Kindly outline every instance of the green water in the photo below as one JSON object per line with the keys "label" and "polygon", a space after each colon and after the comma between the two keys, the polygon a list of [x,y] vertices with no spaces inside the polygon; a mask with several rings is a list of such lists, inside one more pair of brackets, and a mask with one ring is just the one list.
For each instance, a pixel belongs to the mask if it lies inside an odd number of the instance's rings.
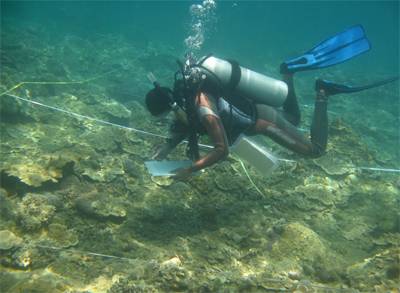
{"label": "green water", "polygon": [[[399,169],[399,82],[358,93],[332,97],[329,102],[330,138],[326,155],[319,159],[305,159],[278,146],[267,138],[257,138],[279,156],[296,162],[283,164],[267,178],[247,165],[249,178],[239,162],[233,157],[183,182],[150,177],[143,164],[164,139],[103,124],[109,122],[161,135],[167,135],[169,120],[154,120],[144,108],[144,96],[152,86],[145,76],[152,71],[162,84],[171,86],[177,66],[176,60],[191,50],[198,56],[213,53],[219,57],[235,59],[243,66],[279,79],[279,65],[285,59],[299,55],[326,38],[355,24],[362,24],[373,47],[370,51],[341,65],[296,74],[295,82],[303,117],[301,128],[308,130],[312,116],[315,79],[319,77],[348,84],[363,85],[399,74],[399,1],[222,1],[198,18],[193,18],[190,8],[203,2],[180,1],[1,1],[0,118],[0,286],[1,292],[268,292],[275,290],[333,288],[342,292],[366,292],[398,289],[399,215],[400,187],[398,173],[361,171],[358,166]],[[203,25],[198,49],[189,48],[185,40],[196,35],[193,25],[199,22]],[[170,158],[184,159],[185,147],[180,145]],[[46,106],[70,111],[78,114],[66,115]],[[42,103],[47,106],[32,105],[29,100]]]}

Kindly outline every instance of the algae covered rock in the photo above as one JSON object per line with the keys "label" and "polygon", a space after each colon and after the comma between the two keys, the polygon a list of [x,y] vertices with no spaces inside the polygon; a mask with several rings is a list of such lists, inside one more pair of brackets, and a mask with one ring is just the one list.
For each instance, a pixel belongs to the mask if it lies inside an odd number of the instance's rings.
{"label": "algae covered rock", "polygon": [[53,216],[56,210],[56,207],[50,204],[46,196],[40,194],[28,193],[21,201],[18,206],[18,215],[21,224],[24,229],[28,231],[33,231],[38,229],[47,224]]}
{"label": "algae covered rock", "polygon": [[190,282],[188,273],[182,265],[182,263],[179,257],[177,256],[172,258],[165,261],[160,264],[159,271],[160,279],[162,282],[162,287],[167,290],[170,291],[170,290],[177,291],[187,290],[189,286]]}
{"label": "algae covered rock", "polygon": [[103,275],[101,275],[95,279],[89,284],[85,286],[85,292],[110,292],[109,290],[113,287],[114,283],[117,283],[121,277],[120,275],[115,275],[111,277]]}
{"label": "algae covered rock", "polygon": [[110,152],[114,151],[118,148],[116,139],[115,138],[117,131],[108,126],[106,127],[99,127],[94,131],[87,131],[79,137],[83,141],[87,143],[94,149],[98,152]]}
{"label": "algae covered rock", "polygon": [[373,287],[375,292],[397,292],[400,276],[400,270],[399,266],[400,256],[400,251],[399,247],[395,247],[383,251],[383,252],[378,253],[373,256],[351,266],[346,269],[346,277],[352,288],[358,289],[364,292],[370,292]]}
{"label": "algae covered rock", "polygon": [[7,292],[13,293],[22,292],[32,292],[53,293],[57,293],[68,292],[73,284],[65,278],[57,274],[53,273],[49,270],[46,270],[41,272],[33,274],[34,273],[30,273],[28,279],[23,279],[15,283]]}
{"label": "algae covered rock", "polygon": [[173,185],[174,181],[174,179],[170,176],[151,176],[151,181],[157,185],[163,187],[167,187]]}
{"label": "algae covered rock", "polygon": [[122,161],[125,174],[131,177],[138,179],[142,179],[143,177],[144,170],[142,165],[138,163],[126,156],[123,156],[123,161]]}
{"label": "algae covered rock", "polygon": [[122,162],[120,158],[110,155],[105,156],[98,156],[94,158],[89,158],[85,161],[80,162],[75,166],[76,171],[86,176],[95,181],[102,182],[109,182],[115,179],[116,177],[124,174],[124,167]]}
{"label": "algae covered rock", "polygon": [[16,177],[22,182],[30,186],[39,187],[45,182],[57,182],[63,176],[63,168],[72,161],[60,154],[55,152],[69,146],[69,142],[62,135],[62,131],[56,130],[54,126],[34,123],[30,124],[25,124],[18,124],[7,126],[2,132],[1,151],[3,155],[0,165],[0,169],[8,175]]}
{"label": "algae covered rock", "polygon": [[349,196],[348,191],[341,186],[338,182],[327,177],[308,176],[310,177],[305,178],[303,185],[296,186],[294,192],[291,192],[291,197],[292,203],[302,210],[308,211],[309,210],[323,210],[335,206],[335,204],[344,200]]}
{"label": "algae covered rock", "polygon": [[77,245],[79,241],[77,233],[73,230],[69,229],[65,226],[60,224],[55,223],[49,225],[48,230],[47,237],[51,244],[57,247],[65,248]]}
{"label": "algae covered rock", "polygon": [[332,151],[329,151],[324,155],[312,161],[329,175],[344,175],[349,173],[354,172],[354,166],[353,166],[347,161],[341,158],[341,156],[337,154]]}
{"label": "algae covered rock", "polygon": [[[295,191],[304,194],[306,199],[309,200],[314,201],[321,204],[325,206],[332,206],[334,203],[334,191],[321,184],[311,184],[309,185],[303,186],[299,186],[295,188]],[[309,204],[311,208],[311,206],[313,205]]]}
{"label": "algae covered rock", "polygon": [[388,245],[396,246],[400,244],[400,233],[386,233],[375,239],[371,241],[376,245],[381,246],[390,246]]}
{"label": "algae covered rock", "polygon": [[108,114],[114,117],[119,118],[126,118],[124,119],[130,118],[131,114],[131,111],[121,104],[117,102],[114,100],[110,100],[108,101],[102,102],[101,105],[104,111]]}
{"label": "algae covered rock", "polygon": [[39,258],[40,260],[40,257],[37,249],[33,247],[31,247],[27,245],[22,247],[14,252],[11,257],[6,260],[5,261],[6,265],[13,268],[17,269],[21,269],[24,270],[30,267],[35,263],[40,263]]}
{"label": "algae covered rock", "polygon": [[124,201],[120,199],[104,194],[91,194],[87,195],[84,195],[80,197],[75,201],[75,205],[78,211],[87,216],[96,218],[104,220],[110,220],[119,222],[124,220],[127,214]]}
{"label": "algae covered rock", "polygon": [[94,201],[92,204],[93,210],[95,211],[96,215],[102,218],[115,219],[113,220],[121,221],[125,219],[127,214],[123,204],[119,203],[115,203],[109,202],[109,203],[99,200],[98,201]]}
{"label": "algae covered rock", "polygon": [[313,260],[317,258],[325,255],[327,251],[325,246],[319,236],[312,230],[299,223],[295,222],[287,225],[283,228],[283,231],[279,240],[273,244],[272,249],[272,256],[279,259],[291,258],[296,259],[309,260]]}
{"label": "algae covered rock", "polygon": [[349,229],[344,231],[343,230],[343,234],[344,238],[351,241],[356,240],[361,240],[371,232],[373,231],[373,227],[362,222],[362,221],[358,221],[353,224],[349,224],[347,228]]}
{"label": "algae covered rock", "polygon": [[[155,143],[150,140],[143,139],[143,136],[138,136],[138,134],[134,132],[130,131],[132,132],[126,132],[125,137],[125,139],[121,142],[121,146],[124,151],[125,152],[131,154],[140,158],[144,160],[148,160],[149,156],[153,152],[152,149],[154,149],[154,144]],[[137,126],[135,125],[135,127],[139,127]]]}
{"label": "algae covered rock", "polygon": [[176,268],[182,265],[182,263],[179,257],[177,256],[174,257],[165,261],[161,263],[160,268],[164,270],[167,270],[172,268]]}
{"label": "algae covered rock", "polygon": [[0,225],[0,229],[7,226],[3,226],[6,224],[5,221],[14,219],[15,214],[15,210],[12,204],[7,195],[7,191],[5,189],[1,188],[0,189],[0,219],[5,220],[4,222],[0,222],[0,223],[4,225]]}
{"label": "algae covered rock", "polygon": [[0,250],[8,250],[14,247],[15,247],[19,246],[22,242],[22,239],[10,231],[6,230],[1,230],[0,233]]}
{"label": "algae covered rock", "polygon": [[6,173],[10,175],[19,178],[23,182],[28,185],[35,187],[39,187],[45,182],[49,181],[53,182],[57,182],[62,176],[62,168],[68,163],[65,161],[55,164],[51,159],[49,160],[44,159],[30,162],[28,161],[14,163],[11,167],[6,167]]}

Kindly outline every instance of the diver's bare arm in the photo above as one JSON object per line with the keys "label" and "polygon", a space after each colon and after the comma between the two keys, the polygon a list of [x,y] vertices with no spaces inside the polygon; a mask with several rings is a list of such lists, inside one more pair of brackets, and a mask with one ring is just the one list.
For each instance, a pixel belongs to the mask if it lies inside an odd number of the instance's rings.
{"label": "diver's bare arm", "polygon": [[158,148],[156,152],[151,158],[151,159],[156,160],[161,160],[165,159],[172,150],[176,148],[176,146],[180,143],[185,139],[187,135],[184,133],[173,133],[171,137],[167,139],[167,142],[160,146]]}
{"label": "diver's bare arm", "polygon": [[203,157],[196,161],[190,169],[191,172],[197,171],[205,168],[213,164],[222,159],[226,158],[229,153],[228,143],[225,132],[224,128],[219,118],[212,115],[207,115],[202,119],[203,124],[205,127],[209,136],[212,141],[214,146],[213,150]]}

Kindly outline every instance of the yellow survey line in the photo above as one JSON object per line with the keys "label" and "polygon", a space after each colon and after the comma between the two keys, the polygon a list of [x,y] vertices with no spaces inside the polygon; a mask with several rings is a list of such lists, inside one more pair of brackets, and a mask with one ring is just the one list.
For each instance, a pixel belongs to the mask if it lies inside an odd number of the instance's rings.
{"label": "yellow survey line", "polygon": [[118,70],[115,69],[97,76],[85,80],[77,81],[27,81],[21,82],[15,85],[9,89],[0,94],[0,96],[2,96],[9,93],[18,88],[26,84],[39,84],[43,85],[50,84],[54,85],[67,84],[81,84],[89,82],[100,78],[104,76],[112,73]]}

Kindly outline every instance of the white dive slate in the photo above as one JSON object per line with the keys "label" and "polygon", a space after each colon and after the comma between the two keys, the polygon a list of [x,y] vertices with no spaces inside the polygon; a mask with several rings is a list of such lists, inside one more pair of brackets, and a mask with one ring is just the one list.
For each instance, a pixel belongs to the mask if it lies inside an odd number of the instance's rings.
{"label": "white dive slate", "polygon": [[147,168],[149,173],[153,176],[170,176],[175,175],[174,170],[181,168],[185,168],[191,166],[192,162],[190,160],[176,161],[158,161],[152,160],[154,161],[146,161],[145,164]]}

